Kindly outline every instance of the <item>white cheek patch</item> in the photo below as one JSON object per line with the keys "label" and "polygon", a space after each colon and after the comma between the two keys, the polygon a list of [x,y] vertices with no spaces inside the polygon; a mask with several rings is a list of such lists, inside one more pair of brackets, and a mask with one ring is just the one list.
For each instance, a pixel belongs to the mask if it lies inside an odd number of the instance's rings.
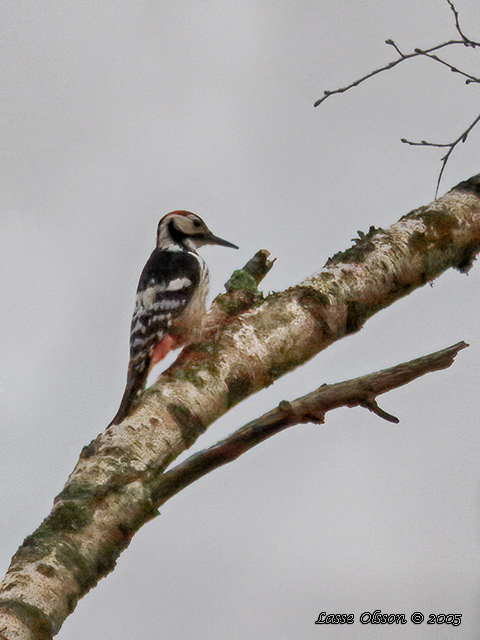
{"label": "white cheek patch", "polygon": [[192,284],[191,280],[185,277],[181,278],[177,278],[173,280],[168,284],[167,291],[177,291],[188,287],[192,285]]}

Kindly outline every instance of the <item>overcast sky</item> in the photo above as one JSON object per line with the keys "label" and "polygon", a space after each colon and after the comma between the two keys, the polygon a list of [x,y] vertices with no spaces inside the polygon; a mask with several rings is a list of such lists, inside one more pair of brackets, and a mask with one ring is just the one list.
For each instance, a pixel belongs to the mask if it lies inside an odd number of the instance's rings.
{"label": "overcast sky", "polygon": [[[154,245],[157,220],[168,211],[183,207],[201,215],[215,233],[241,246],[238,252],[213,246],[201,251],[210,266],[212,295],[259,248],[268,249],[278,261],[264,283],[264,291],[284,289],[316,271],[334,252],[347,248],[358,230],[387,225],[434,198],[440,151],[402,146],[400,137],[447,142],[457,137],[478,113],[478,89],[427,59],[406,64],[314,109],[313,103],[325,90],[342,86],[395,57],[383,40],[391,37],[406,51],[457,37],[447,1],[313,0],[286,1],[168,0],[3,0],[0,5],[1,196],[0,273],[0,411],[3,455],[0,470],[0,559],[3,572],[20,542],[44,519],[84,446],[103,429],[118,408],[126,375],[129,325],[139,273]],[[304,425],[292,428],[193,485],[164,506],[160,517],[143,528],[120,559],[116,570],[82,601],[59,633],[60,640],[138,640],[148,638],[212,640],[277,639],[478,638],[480,582],[479,333],[478,317],[480,270],[477,264],[467,277],[451,271],[371,319],[362,331],[337,343],[303,367],[232,410],[200,438],[193,449],[204,448],[283,400],[304,394],[324,382],[334,382],[396,364],[463,340],[470,344],[449,370],[429,375],[382,398],[381,406],[401,419],[397,427],[360,408],[329,413],[325,426]],[[360,625],[360,613],[379,609],[386,613],[463,614],[461,626],[383,628]],[[478,172],[480,134],[476,132],[452,156],[441,191]],[[456,1],[467,35],[480,39],[480,6],[473,0]],[[325,629],[313,624],[321,611],[355,613],[354,626]],[[468,50],[449,58],[480,74],[478,53]]]}

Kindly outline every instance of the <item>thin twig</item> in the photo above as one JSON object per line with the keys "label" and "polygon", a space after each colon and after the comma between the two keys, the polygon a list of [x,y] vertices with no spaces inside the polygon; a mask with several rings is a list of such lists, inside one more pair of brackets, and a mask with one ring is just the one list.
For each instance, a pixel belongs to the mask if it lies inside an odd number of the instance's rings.
{"label": "thin twig", "polygon": [[453,72],[461,75],[467,78],[468,84],[475,83],[480,83],[480,78],[479,78],[459,69],[459,68],[453,65],[436,55],[420,49],[416,49],[420,55],[423,55],[445,66]]}
{"label": "thin twig", "polygon": [[[323,96],[314,103],[314,107],[318,107],[321,104],[328,98],[333,95],[343,93],[361,84],[365,81],[378,74],[391,69],[403,62],[410,59],[421,56],[430,57],[433,52],[449,46],[456,45],[466,46],[465,40],[451,40],[427,49],[416,49],[412,52],[407,54],[403,53],[395,42],[391,39],[386,39],[385,43],[393,47],[399,55],[399,58],[390,62],[382,67],[378,68],[345,86],[334,90],[325,90]],[[480,78],[471,75],[472,81],[480,82]],[[467,46],[477,47],[480,43],[472,43]],[[465,75],[464,73],[457,69],[456,72]],[[470,74],[466,74],[470,78]]]}
{"label": "thin twig", "polygon": [[328,385],[323,385],[314,391],[291,402],[283,401],[279,406],[247,424],[213,446],[192,455],[188,459],[169,470],[153,478],[150,482],[151,497],[155,505],[159,506],[191,483],[215,469],[234,460],[247,451],[268,438],[293,425],[309,422],[322,424],[327,411],[343,406],[353,407],[358,406],[366,407],[384,419],[397,424],[399,420],[379,407],[376,400],[377,396],[404,385],[429,372],[447,368],[452,364],[457,353],[468,346],[465,342],[459,342],[453,346],[402,364],[377,372],[339,383]]}
{"label": "thin twig", "polygon": [[[447,47],[459,45],[473,48],[480,47],[480,43],[469,38],[465,35],[460,25],[458,12],[452,0],[446,0],[454,15],[455,21],[455,27],[462,40],[450,40],[441,44],[425,49],[415,48],[413,52],[405,54],[392,39],[387,39],[385,43],[394,48],[399,57],[385,65],[369,73],[349,84],[334,90],[325,90],[322,98],[313,103],[316,108],[332,95],[343,93],[359,85],[373,76],[393,68],[402,62],[413,58],[422,56],[446,67],[452,72],[464,77],[466,84],[480,83],[480,78],[460,69],[437,55],[436,52]],[[441,182],[446,166],[453,151],[460,142],[465,142],[472,129],[480,122],[480,113],[454,142],[438,144],[424,141],[414,143],[402,137],[401,142],[415,146],[445,147],[449,149],[441,159],[441,168],[437,180],[435,198],[437,198]]]}
{"label": "thin twig", "polygon": [[473,47],[478,46],[478,43],[469,39],[463,32],[460,26],[459,20],[459,16],[458,12],[456,8],[451,0],[447,0],[447,4],[448,3],[453,13],[455,18],[456,28],[463,41],[464,41],[466,46],[471,46]]}
{"label": "thin twig", "polygon": [[466,141],[469,134],[472,130],[480,121],[480,113],[467,128],[465,131],[463,131],[457,139],[450,143],[434,143],[423,140],[419,142],[408,140],[402,137],[401,142],[413,146],[424,146],[440,148],[448,148],[447,152],[441,159],[442,164],[437,181],[436,187],[435,198],[437,198],[441,181],[443,175],[448,161],[452,153],[457,145]]}

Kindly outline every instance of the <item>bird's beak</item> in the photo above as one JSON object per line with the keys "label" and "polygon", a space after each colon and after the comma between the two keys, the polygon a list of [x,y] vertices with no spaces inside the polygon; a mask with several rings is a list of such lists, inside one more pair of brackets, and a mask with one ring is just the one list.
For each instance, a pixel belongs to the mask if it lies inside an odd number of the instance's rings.
{"label": "bird's beak", "polygon": [[213,234],[214,233],[208,232],[210,233],[206,233],[204,237],[204,241],[208,244],[214,244],[218,245],[232,248],[236,249],[240,248],[236,245]]}

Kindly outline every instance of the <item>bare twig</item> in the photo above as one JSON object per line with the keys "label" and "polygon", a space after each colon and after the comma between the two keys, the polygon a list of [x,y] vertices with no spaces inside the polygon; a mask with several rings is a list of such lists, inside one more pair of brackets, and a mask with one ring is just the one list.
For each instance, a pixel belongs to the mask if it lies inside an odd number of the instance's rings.
{"label": "bare twig", "polygon": [[[410,59],[422,56],[435,59],[432,53],[448,46],[457,45],[467,46],[465,42],[462,40],[451,40],[427,49],[422,49],[416,48],[413,52],[406,54],[403,53],[395,42],[391,39],[388,39],[384,42],[395,49],[399,55],[398,58],[379,68],[374,70],[349,84],[340,88],[332,90],[325,90],[323,96],[314,103],[314,107],[318,107],[321,104],[328,98],[333,95],[343,93],[361,84],[365,81],[378,74],[391,69],[403,62]],[[455,72],[468,77],[469,82],[475,82],[480,83],[480,78],[470,75],[455,68]],[[474,47],[480,46],[480,43],[472,42],[469,46]],[[441,60],[435,60],[438,62]]]}
{"label": "bare twig", "polygon": [[448,3],[453,13],[455,18],[456,28],[459,34],[464,42],[466,46],[471,46],[473,47],[478,46],[478,43],[469,39],[463,32],[460,26],[459,20],[459,16],[458,12],[456,8],[451,0],[447,0],[447,4]]}
{"label": "bare twig", "polygon": [[448,150],[446,154],[441,158],[442,164],[437,181],[435,196],[437,199],[442,177],[451,154],[457,145],[466,141],[469,134],[472,130],[480,121],[480,113],[467,128],[465,131],[463,131],[457,139],[450,143],[434,143],[423,140],[419,142],[412,141],[402,138],[401,141],[406,144],[413,146],[424,146],[440,148],[447,148]]}
{"label": "bare twig", "polygon": [[[455,27],[461,39],[454,39],[426,49],[416,48],[410,53],[404,53],[394,40],[388,39],[384,42],[395,49],[398,55],[397,59],[367,74],[347,85],[334,90],[325,90],[323,96],[314,103],[315,108],[324,102],[328,97],[345,92],[378,74],[391,69],[403,62],[410,59],[422,56],[446,67],[452,72],[464,77],[466,84],[480,83],[480,78],[461,69],[438,56],[435,52],[448,47],[459,45],[473,48],[480,47],[480,43],[469,38],[465,35],[460,25],[459,16],[457,9],[451,0],[446,0],[454,15],[455,21]],[[460,142],[465,142],[469,134],[480,120],[480,113],[461,134],[457,139],[450,143],[433,143],[425,141],[415,142],[402,138],[401,142],[414,146],[444,147],[449,149],[441,159],[441,166],[436,185],[435,198],[437,198],[441,182],[446,166],[453,151]]]}
{"label": "bare twig", "polygon": [[329,385],[323,385],[314,391],[291,402],[284,401],[276,408],[249,423],[218,443],[191,456],[186,460],[153,479],[150,484],[152,499],[156,506],[160,506],[171,497],[193,482],[211,471],[232,461],[261,442],[289,427],[297,424],[311,422],[322,425],[327,411],[343,406],[353,407],[360,406],[367,408],[383,419],[397,424],[399,420],[379,407],[376,400],[377,396],[406,384],[427,373],[449,367],[460,350],[469,346],[464,342],[459,342],[453,346],[390,368],[343,382]]}
{"label": "bare twig", "polygon": [[[447,67],[451,71],[455,73],[459,74],[463,76],[467,79],[466,82],[468,84],[475,83],[479,83],[480,81],[478,77],[461,70],[457,67],[451,64],[447,61],[440,57],[435,54],[430,53],[426,50],[418,48],[414,50],[419,54],[429,58]],[[476,46],[475,44],[470,46]]]}

